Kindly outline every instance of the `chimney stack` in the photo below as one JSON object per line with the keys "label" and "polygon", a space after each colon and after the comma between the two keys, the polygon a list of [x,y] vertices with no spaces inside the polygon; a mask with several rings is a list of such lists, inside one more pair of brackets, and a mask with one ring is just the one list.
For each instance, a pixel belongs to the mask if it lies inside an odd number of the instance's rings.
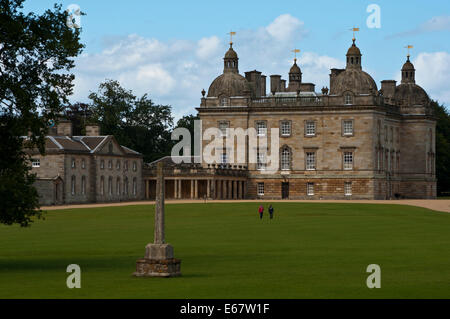
{"label": "chimney stack", "polygon": [[100,134],[100,129],[99,125],[86,125],[86,136],[99,136]]}
{"label": "chimney stack", "polygon": [[72,123],[70,120],[66,120],[60,119],[58,125],[57,123],[57,127],[56,132],[58,136],[67,136],[72,137],[73,133],[73,128]]}

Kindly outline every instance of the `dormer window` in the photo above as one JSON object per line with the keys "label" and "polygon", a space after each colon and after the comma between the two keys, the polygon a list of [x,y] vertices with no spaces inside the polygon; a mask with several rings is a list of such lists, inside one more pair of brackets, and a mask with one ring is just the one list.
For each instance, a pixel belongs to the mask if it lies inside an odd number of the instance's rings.
{"label": "dormer window", "polygon": [[350,93],[346,93],[348,94],[345,94],[344,99],[344,104],[347,105],[352,105],[353,103],[353,98],[351,94]]}

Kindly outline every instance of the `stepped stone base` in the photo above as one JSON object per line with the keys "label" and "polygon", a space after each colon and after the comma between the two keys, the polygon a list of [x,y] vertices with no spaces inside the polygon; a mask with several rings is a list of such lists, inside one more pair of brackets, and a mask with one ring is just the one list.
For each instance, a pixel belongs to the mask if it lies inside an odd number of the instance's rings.
{"label": "stepped stone base", "polygon": [[181,260],[179,259],[173,258],[173,247],[169,244],[148,244],[146,247],[146,253],[144,258],[137,260],[136,265],[136,272],[132,275],[139,277],[171,277],[180,276],[181,274],[180,267],[181,269]]}

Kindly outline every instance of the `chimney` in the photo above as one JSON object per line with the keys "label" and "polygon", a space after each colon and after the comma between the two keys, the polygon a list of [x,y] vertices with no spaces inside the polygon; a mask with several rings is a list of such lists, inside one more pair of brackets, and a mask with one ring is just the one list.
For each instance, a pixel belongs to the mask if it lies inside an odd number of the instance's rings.
{"label": "chimney", "polygon": [[281,78],[280,85],[280,90],[281,92],[285,92],[286,90],[286,80],[282,79]]}
{"label": "chimney", "polygon": [[342,72],[346,70],[344,69],[339,69],[333,68],[332,70],[331,68],[330,81],[330,94],[334,94],[334,84],[335,78]]}
{"label": "chimney", "polygon": [[315,92],[315,84],[311,83],[301,83],[300,86],[300,91],[303,92]]}
{"label": "chimney", "polygon": [[394,95],[395,94],[396,82],[395,80],[384,80],[382,81],[381,82],[381,89],[383,93],[383,96],[390,98],[392,98]]}
{"label": "chimney", "polygon": [[281,76],[279,75],[270,75],[271,92],[280,92],[281,82]]}
{"label": "chimney", "polygon": [[261,97],[261,72],[255,70],[253,71],[245,72],[245,77],[250,84],[251,82],[253,93],[252,91],[254,97],[259,98]]}
{"label": "chimney", "polygon": [[58,125],[57,123],[57,127],[56,132],[58,136],[67,136],[71,137],[73,134],[73,129],[72,124],[70,120],[66,120],[60,119]]}
{"label": "chimney", "polygon": [[267,92],[266,94],[266,77],[265,75],[261,75],[261,96],[266,96]]}
{"label": "chimney", "polygon": [[99,125],[86,125],[86,136],[99,136],[100,134],[100,129]]}

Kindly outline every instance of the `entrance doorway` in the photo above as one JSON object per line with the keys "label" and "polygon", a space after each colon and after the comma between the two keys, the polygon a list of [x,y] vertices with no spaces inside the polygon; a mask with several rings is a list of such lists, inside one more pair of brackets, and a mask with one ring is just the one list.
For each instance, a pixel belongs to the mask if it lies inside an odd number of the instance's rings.
{"label": "entrance doorway", "polygon": [[282,182],[282,199],[288,199],[289,197],[289,182]]}

